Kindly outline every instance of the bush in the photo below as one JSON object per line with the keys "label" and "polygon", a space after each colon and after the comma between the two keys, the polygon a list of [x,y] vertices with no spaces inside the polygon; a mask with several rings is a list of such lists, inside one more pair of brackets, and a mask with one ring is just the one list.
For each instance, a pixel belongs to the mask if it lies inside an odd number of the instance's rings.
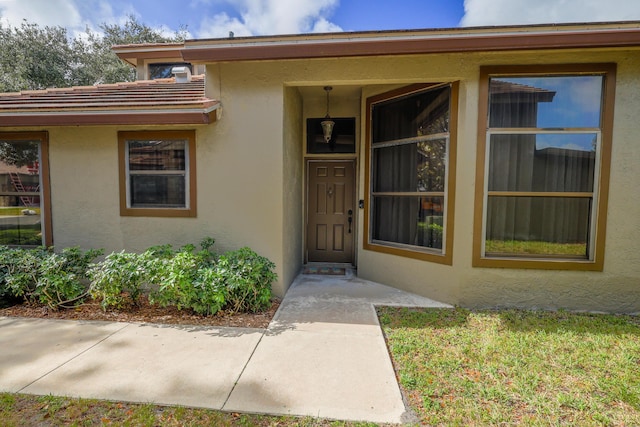
{"label": "bush", "polygon": [[67,307],[81,303],[88,294],[100,302],[104,310],[110,307],[121,308],[128,303],[136,304],[143,292],[149,291],[149,302],[165,307],[174,306],[180,309],[189,309],[201,315],[212,315],[224,308],[232,312],[256,312],[270,308],[271,286],[277,277],[274,271],[275,264],[246,247],[239,250],[225,253],[218,258],[212,250],[214,239],[204,238],[198,251],[194,245],[186,245],[176,251],[169,245],[151,247],[141,254],[122,251],[109,254],[100,263],[91,263],[103,251],[94,249],[83,253],[79,248],[68,248],[57,254],[45,248],[31,249],[11,249],[0,245],[0,297],[21,297],[30,302],[37,302],[52,307]]}
{"label": "bush", "polygon": [[221,255],[215,267],[214,281],[219,286],[226,288],[226,308],[232,312],[256,312],[268,309],[270,305],[272,283],[276,280],[277,276],[273,271],[275,264],[266,258],[258,255],[249,248],[245,247],[236,251],[231,251]]}
{"label": "bush", "polygon": [[22,249],[14,249],[3,247],[0,251],[0,279],[2,292],[9,296],[22,297],[29,302],[39,302],[51,308],[65,307],[81,303],[87,294],[87,271],[91,263],[103,251],[99,250],[89,250],[85,252],[76,247],[66,248],[59,254],[53,252],[52,248]]}
{"label": "bush", "polygon": [[224,302],[224,298],[220,291],[209,285],[202,279],[215,263],[215,254],[210,250],[215,240],[208,238],[201,242],[201,251],[196,251],[195,245],[185,245],[174,253],[168,252],[169,247],[163,247],[161,252],[164,257],[159,264],[154,276],[154,283],[158,286],[157,290],[150,295],[150,301],[164,307],[169,306],[175,306],[179,309],[189,308],[200,314],[215,314]]}
{"label": "bush", "polygon": [[45,248],[31,249],[14,249],[4,246],[0,246],[0,294],[12,297],[22,297],[28,301],[35,290],[38,278],[38,268],[44,258],[48,253]]}
{"label": "bush", "polygon": [[271,261],[258,255],[249,248],[244,248],[221,255],[217,260],[207,245],[203,243],[203,251],[194,252],[195,248],[191,244],[182,248],[172,256],[165,259],[156,278],[158,289],[150,295],[151,301],[164,307],[175,306],[179,309],[188,308],[199,314],[212,315],[222,309],[226,309],[232,312],[256,312],[269,308],[271,296],[271,284],[277,277],[272,270],[276,267]]}
{"label": "bush", "polygon": [[110,307],[121,309],[128,301],[136,306],[139,297],[154,275],[159,260],[154,255],[152,251],[148,250],[141,254],[131,253],[123,251],[111,253],[101,262],[91,267],[88,272],[91,282],[90,293],[92,297],[100,302],[104,311]]}

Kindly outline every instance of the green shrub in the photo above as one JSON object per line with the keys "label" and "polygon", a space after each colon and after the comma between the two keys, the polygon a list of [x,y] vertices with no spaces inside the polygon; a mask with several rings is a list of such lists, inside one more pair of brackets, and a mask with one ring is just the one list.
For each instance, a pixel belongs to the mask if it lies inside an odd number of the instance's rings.
{"label": "green shrub", "polygon": [[134,305],[144,291],[149,291],[149,302],[165,307],[174,306],[180,309],[189,309],[201,315],[212,315],[224,308],[232,312],[256,312],[270,308],[271,286],[277,277],[274,271],[275,264],[248,248],[225,253],[218,258],[212,250],[213,238],[204,238],[198,251],[194,245],[186,245],[176,251],[169,245],[151,247],[141,254],[122,251],[109,254],[104,260],[95,264],[91,262],[103,251],[94,249],[83,253],[79,248],[68,248],[57,254],[45,248],[31,249],[12,249],[0,246],[0,296],[21,297],[30,302],[37,302],[52,307],[65,307],[78,304],[89,294],[100,302],[103,309],[123,307],[129,298]]}
{"label": "green shrub", "polygon": [[232,312],[256,312],[268,309],[270,305],[271,295],[271,286],[278,276],[274,273],[275,264],[266,258],[257,254],[249,248],[245,247],[235,251],[227,252],[220,256],[215,267],[214,281],[219,286],[226,288],[226,308]]}
{"label": "green shrub", "polygon": [[128,302],[137,305],[139,297],[154,277],[157,266],[161,260],[155,256],[154,252],[148,250],[141,254],[123,251],[119,252],[114,252],[106,256],[104,260],[90,268],[88,274],[91,280],[90,293],[93,298],[99,301],[104,311],[110,307],[121,309]]}
{"label": "green shrub", "polygon": [[88,294],[88,269],[94,259],[104,251],[92,249],[84,252],[77,247],[63,249],[61,253],[49,253],[43,260],[38,269],[38,278],[34,295],[38,297],[39,302],[53,308],[74,306],[81,303]]}
{"label": "green shrub", "polygon": [[270,305],[271,295],[271,284],[277,277],[273,271],[275,265],[267,259],[258,255],[249,248],[245,248],[223,254],[216,260],[210,249],[213,240],[205,240],[202,245],[203,249],[195,253],[195,246],[188,245],[173,254],[164,258],[155,278],[158,289],[150,295],[150,300],[164,307],[173,305],[179,309],[188,308],[199,314],[212,315],[223,308],[233,312],[255,312],[267,309]]}
{"label": "green shrub", "polygon": [[150,294],[150,301],[164,307],[169,306],[174,306],[181,310],[186,308],[191,309],[200,314],[215,314],[224,302],[224,294],[218,289],[202,278],[207,276],[209,271],[215,263],[215,255],[211,250],[214,240],[206,237],[201,243],[201,250],[197,251],[194,245],[186,245],[173,253],[169,252],[170,247],[164,246],[149,249],[163,256],[155,272],[153,279],[158,289]]}
{"label": "green shrub", "polygon": [[197,273],[194,285],[197,296],[192,302],[191,307],[196,313],[203,315],[212,315],[224,308],[227,302],[227,288],[220,281],[216,280],[217,274],[215,266],[200,268]]}
{"label": "green shrub", "polygon": [[45,248],[29,249],[11,248],[4,246],[0,246],[0,289],[2,294],[14,297],[22,297],[26,301],[30,301],[33,297],[39,277],[39,267],[43,260],[49,253]]}
{"label": "green shrub", "polygon": [[87,294],[87,270],[94,259],[101,254],[102,250],[89,250],[85,252],[76,247],[72,248],[67,248],[58,254],[49,249],[44,248],[28,249],[15,249],[3,247],[0,251],[0,283],[4,293],[10,296],[21,297],[30,302],[39,302],[53,308],[63,307],[80,303]]}

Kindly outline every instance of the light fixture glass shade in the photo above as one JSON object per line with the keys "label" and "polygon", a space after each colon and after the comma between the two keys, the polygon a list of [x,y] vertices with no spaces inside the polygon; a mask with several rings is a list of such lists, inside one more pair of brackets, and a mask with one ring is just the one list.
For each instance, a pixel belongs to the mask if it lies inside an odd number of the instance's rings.
{"label": "light fixture glass shade", "polygon": [[334,128],[335,122],[331,120],[331,119],[327,117],[326,119],[321,122],[324,138],[327,144],[331,140],[333,128]]}

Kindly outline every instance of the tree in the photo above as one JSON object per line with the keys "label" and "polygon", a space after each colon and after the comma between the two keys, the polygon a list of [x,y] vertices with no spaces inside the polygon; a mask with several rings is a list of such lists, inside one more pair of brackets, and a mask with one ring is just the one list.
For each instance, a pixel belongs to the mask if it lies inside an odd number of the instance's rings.
{"label": "tree", "polygon": [[171,37],[167,37],[158,30],[141,23],[133,16],[129,16],[127,21],[122,25],[100,24],[100,32],[94,32],[87,28],[85,35],[70,38],[63,27],[41,27],[34,23],[23,21],[20,27],[5,27],[0,24],[0,92],[9,92],[81,85],[92,85],[100,83],[113,83],[121,81],[131,81],[135,79],[135,69],[121,61],[111,50],[113,45],[148,43],[162,43],[183,41],[187,30],[183,27]]}
{"label": "tree", "polygon": [[61,27],[47,27],[42,28],[35,24],[23,21],[20,27],[12,28],[0,27],[0,91],[16,91],[26,89],[43,89],[49,87],[61,87],[67,84],[74,61],[74,53],[70,47],[66,30]]}
{"label": "tree", "polygon": [[77,70],[74,79],[78,84],[112,83],[135,80],[135,69],[121,61],[112,51],[112,46],[119,45],[153,43],[168,43],[185,41],[186,28],[182,27],[171,37],[167,37],[159,31],[139,22],[134,16],[130,15],[124,25],[108,24],[104,23],[99,26],[103,34],[93,32],[89,29],[86,30],[86,39],[76,38],[74,42],[74,50],[78,55],[83,67]]}

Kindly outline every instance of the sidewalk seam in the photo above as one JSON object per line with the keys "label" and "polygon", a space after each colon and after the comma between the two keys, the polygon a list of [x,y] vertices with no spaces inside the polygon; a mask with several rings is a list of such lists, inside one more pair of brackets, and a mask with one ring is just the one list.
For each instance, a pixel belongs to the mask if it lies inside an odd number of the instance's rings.
{"label": "sidewalk seam", "polygon": [[256,351],[258,347],[265,335],[268,330],[269,329],[265,329],[260,338],[256,344],[249,357],[235,381],[225,400],[220,409],[220,410],[224,410],[224,409],[242,376]]}
{"label": "sidewalk seam", "polygon": [[92,345],[55,367],[50,370],[18,390],[16,393],[20,393],[24,390],[53,372],[74,360],[85,353],[94,348],[117,333],[121,331],[131,325],[131,323],[126,323],[123,327],[116,330],[106,336]]}

